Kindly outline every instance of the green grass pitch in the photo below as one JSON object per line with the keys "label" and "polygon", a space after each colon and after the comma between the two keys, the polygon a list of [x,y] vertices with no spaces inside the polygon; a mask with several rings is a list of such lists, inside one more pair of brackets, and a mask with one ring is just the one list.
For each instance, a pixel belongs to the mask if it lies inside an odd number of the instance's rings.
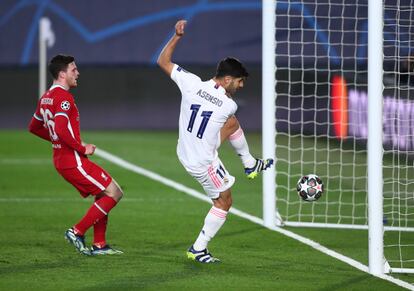
{"label": "green grass pitch", "polygon": [[[296,241],[230,214],[226,223],[209,246],[212,253],[221,259],[223,263],[216,265],[203,265],[192,263],[186,259],[185,252],[197,236],[210,205],[96,157],[91,158],[110,172],[125,190],[125,197],[111,213],[108,228],[108,242],[126,253],[120,256],[94,257],[82,257],[63,238],[64,231],[79,220],[91,203],[90,199],[83,200],[74,188],[68,184],[56,173],[51,161],[51,146],[25,131],[0,131],[0,290],[133,290],[137,289],[158,290],[400,290],[398,286],[365,273]],[[202,192],[201,188],[184,170],[177,160],[175,152],[177,132],[131,132],[84,132],[83,139],[128,161]],[[290,229],[367,265],[367,232],[309,229]],[[234,207],[256,216],[261,216],[261,180],[249,181],[244,177],[240,161],[227,145],[223,145],[221,157],[227,168],[237,178],[233,193]],[[260,137],[252,133],[248,138],[252,153],[260,154]],[[399,278],[414,281],[408,274]],[[89,231],[87,237],[88,244],[92,236]]]}

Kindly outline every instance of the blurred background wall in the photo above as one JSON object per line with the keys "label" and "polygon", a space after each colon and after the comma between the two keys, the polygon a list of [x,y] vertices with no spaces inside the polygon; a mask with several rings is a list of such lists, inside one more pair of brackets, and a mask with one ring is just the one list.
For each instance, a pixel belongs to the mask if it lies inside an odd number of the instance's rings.
{"label": "blurred background wall", "polygon": [[[49,58],[58,53],[74,54],[81,74],[78,88],[73,90],[81,113],[81,127],[87,129],[168,129],[177,128],[180,94],[174,83],[158,69],[155,63],[159,53],[174,31],[174,25],[179,18],[188,20],[185,37],[175,50],[174,61],[204,79],[208,79],[214,75],[217,61],[227,56],[235,56],[245,63],[251,75],[245,87],[236,97],[239,107],[238,116],[246,129],[257,130],[261,129],[261,0],[148,0],[87,0],[1,0],[0,5],[0,81],[2,96],[0,108],[0,128],[24,128],[30,119],[38,97],[38,20],[44,16],[50,18],[56,42],[48,51]],[[297,91],[316,98],[320,91],[325,96],[329,96],[329,76],[315,72],[315,68],[346,75],[351,80],[355,80],[354,72],[365,73],[367,61],[367,0],[349,0],[344,9],[343,0],[331,0],[329,5],[319,5],[313,0],[305,0],[292,3],[277,1],[277,66],[286,70],[279,73],[278,80],[284,80],[292,86],[286,92]],[[327,79],[316,90],[291,81],[304,72],[312,79]],[[409,55],[410,39],[408,45],[384,47],[384,54],[396,54],[395,49],[399,50],[398,55]],[[389,23],[409,21],[412,15],[384,15]],[[386,28],[386,39],[394,44],[399,33]],[[289,94],[281,94],[278,102],[288,102]],[[399,67],[393,60],[389,65],[391,71],[398,71]],[[344,21],[330,21],[340,16]],[[321,106],[328,106],[328,100],[324,100]],[[322,120],[330,117],[321,115]]]}
{"label": "blurred background wall", "polygon": [[[73,1],[6,1],[0,1],[0,81],[2,89],[2,102],[0,109],[0,128],[25,128],[32,115],[38,98],[38,22],[41,16],[47,16],[51,21],[56,43],[48,51],[48,58],[59,53],[74,54],[80,72],[79,87],[72,91],[80,108],[82,128],[91,129],[168,129],[177,128],[180,97],[179,91],[175,85],[156,65],[157,56],[174,31],[176,21],[183,18],[189,20],[185,38],[179,45],[174,56],[174,61],[188,70],[200,75],[204,79],[210,79],[214,74],[217,61],[227,56],[235,56],[245,63],[251,74],[248,84],[238,97],[240,120],[246,119],[245,128],[256,129],[261,128],[261,78],[260,74],[261,48],[261,1],[200,1],[180,0],[168,1],[162,0],[140,1],[127,0],[109,1],[94,0],[88,1],[77,0]],[[244,108],[250,109],[243,114]]]}

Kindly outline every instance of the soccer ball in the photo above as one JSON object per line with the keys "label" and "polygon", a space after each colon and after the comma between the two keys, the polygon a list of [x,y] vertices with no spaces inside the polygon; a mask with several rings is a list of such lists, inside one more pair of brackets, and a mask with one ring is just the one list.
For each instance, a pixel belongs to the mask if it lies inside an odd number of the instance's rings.
{"label": "soccer ball", "polygon": [[297,188],[298,194],[302,199],[309,202],[318,200],[321,196],[323,192],[323,188],[324,188],[322,180],[316,175],[314,174],[310,174],[304,176],[300,178],[297,184]]}

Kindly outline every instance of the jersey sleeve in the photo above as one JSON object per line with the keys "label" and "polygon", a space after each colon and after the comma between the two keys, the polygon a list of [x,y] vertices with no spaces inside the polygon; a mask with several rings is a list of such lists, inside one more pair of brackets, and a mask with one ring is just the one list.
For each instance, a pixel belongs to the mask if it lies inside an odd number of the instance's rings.
{"label": "jersey sleeve", "polygon": [[34,114],[33,113],[33,118],[34,118],[42,122],[43,122],[43,118],[41,113],[40,112],[40,100],[37,104],[36,110]]}
{"label": "jersey sleeve", "polygon": [[232,99],[232,103],[230,115],[231,116],[235,114],[238,108],[237,104]]}
{"label": "jersey sleeve", "polygon": [[48,141],[51,141],[49,131],[46,127],[43,120],[40,110],[39,101],[35,112],[29,124],[29,131],[39,137]]}
{"label": "jersey sleeve", "polygon": [[74,135],[73,130],[69,121],[70,112],[75,107],[73,97],[69,96],[64,96],[58,101],[56,105],[56,109],[54,118],[55,122],[55,131],[58,136],[60,141],[64,143],[69,147],[73,149],[82,154],[85,154],[86,148],[81,143],[76,140]]}
{"label": "jersey sleeve", "polygon": [[183,92],[188,91],[192,89],[196,83],[200,82],[201,80],[199,77],[185,70],[181,67],[176,64],[175,63],[171,74],[171,79],[176,83],[182,93]]}

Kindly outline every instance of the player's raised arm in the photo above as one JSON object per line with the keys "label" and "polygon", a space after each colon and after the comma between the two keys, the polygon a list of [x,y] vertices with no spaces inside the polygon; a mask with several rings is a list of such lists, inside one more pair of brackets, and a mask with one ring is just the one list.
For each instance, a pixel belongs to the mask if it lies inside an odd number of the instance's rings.
{"label": "player's raised arm", "polygon": [[175,33],[165,46],[161,52],[158,58],[157,63],[161,68],[164,72],[170,76],[174,65],[171,60],[172,58],[173,53],[178,42],[184,34],[184,28],[186,24],[187,20],[180,20],[176,23],[175,28]]}

